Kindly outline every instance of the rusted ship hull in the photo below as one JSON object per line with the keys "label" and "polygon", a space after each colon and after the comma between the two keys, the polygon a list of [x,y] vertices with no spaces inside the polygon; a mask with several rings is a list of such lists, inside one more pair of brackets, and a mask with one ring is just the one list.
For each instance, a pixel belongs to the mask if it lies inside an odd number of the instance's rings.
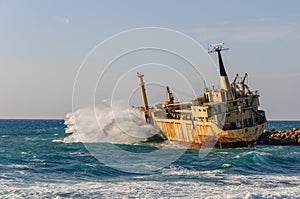
{"label": "rusted ship hull", "polygon": [[263,132],[266,126],[266,123],[246,128],[237,129],[231,130],[223,130],[219,128],[216,124],[208,122],[194,122],[187,120],[180,120],[166,119],[154,118],[154,125],[158,127],[161,131],[165,138],[171,141],[174,141],[193,148],[208,147],[226,148],[237,147],[244,147],[253,146],[257,140]]}

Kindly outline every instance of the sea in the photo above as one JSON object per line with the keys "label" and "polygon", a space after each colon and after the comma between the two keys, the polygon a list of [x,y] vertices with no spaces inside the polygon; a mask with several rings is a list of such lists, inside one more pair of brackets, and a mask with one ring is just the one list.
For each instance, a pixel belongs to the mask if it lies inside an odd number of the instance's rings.
{"label": "sea", "polygon": [[[0,120],[0,198],[224,198],[300,198],[300,146],[278,146],[258,145],[252,148],[217,149],[213,148],[199,150],[183,148],[169,142],[161,143],[147,143],[138,141],[130,143],[96,142],[81,142],[66,138],[72,135],[65,133],[64,120]],[[268,129],[290,129],[294,127],[300,127],[300,121],[268,121]]]}

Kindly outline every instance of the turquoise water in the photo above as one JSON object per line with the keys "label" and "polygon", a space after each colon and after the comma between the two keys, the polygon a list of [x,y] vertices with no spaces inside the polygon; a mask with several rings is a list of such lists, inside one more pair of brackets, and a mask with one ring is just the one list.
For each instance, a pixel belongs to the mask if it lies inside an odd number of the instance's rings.
{"label": "turquoise water", "polygon": [[[175,147],[170,142],[164,145],[144,143],[125,144],[91,143],[63,142],[66,135],[64,131],[65,127],[62,120],[0,120],[0,198],[125,198],[129,197],[134,198],[239,198],[300,198],[300,146],[266,146],[260,145],[253,148],[223,149],[212,149],[208,151],[188,150]],[[268,128],[287,129],[294,127],[300,127],[300,122],[277,121],[268,123]]]}

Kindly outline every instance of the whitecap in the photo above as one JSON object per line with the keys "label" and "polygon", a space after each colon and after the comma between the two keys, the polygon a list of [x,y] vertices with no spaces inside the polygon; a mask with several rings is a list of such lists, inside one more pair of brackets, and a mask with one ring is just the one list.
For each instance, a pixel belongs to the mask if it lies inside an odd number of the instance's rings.
{"label": "whitecap", "polygon": [[[66,181],[57,183],[43,182],[39,182],[28,184],[28,182],[15,182],[7,180],[0,184],[0,195],[5,198],[11,197],[20,198],[59,198],[63,196],[69,198],[122,198],[125,196],[129,198],[170,198],[171,196],[175,198],[238,198],[299,198],[300,192],[298,188],[300,185],[300,178],[297,176],[292,176],[268,175],[261,177],[258,175],[249,176],[229,174],[222,176],[229,181],[223,184],[216,181],[195,181],[194,179],[180,178],[169,181],[157,181],[146,178],[144,179],[134,180],[135,179],[96,181]],[[282,184],[274,189],[274,186],[283,180],[295,182],[293,186],[286,184]],[[211,171],[207,173],[218,175],[218,172]],[[265,187],[266,183],[271,185]]]}
{"label": "whitecap", "polygon": [[28,169],[29,167],[29,166],[21,164],[11,164],[13,165],[9,165],[6,167],[13,168],[24,169]]}
{"label": "whitecap", "polygon": [[231,167],[231,164],[222,164],[223,169],[224,168]]}
{"label": "whitecap", "polygon": [[225,154],[226,155],[230,153],[228,152],[224,152],[226,151],[222,152],[223,151],[219,152],[216,152],[220,154]]}
{"label": "whitecap", "polygon": [[53,140],[52,141],[52,142],[57,143],[63,143],[65,141],[61,139],[55,139]]}

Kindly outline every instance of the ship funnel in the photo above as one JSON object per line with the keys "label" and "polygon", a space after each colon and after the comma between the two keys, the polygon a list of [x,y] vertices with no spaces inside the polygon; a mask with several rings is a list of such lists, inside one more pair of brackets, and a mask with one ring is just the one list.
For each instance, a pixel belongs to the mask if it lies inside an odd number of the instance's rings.
{"label": "ship funnel", "polygon": [[228,50],[230,49],[228,48],[224,48],[224,43],[217,43],[219,44],[214,44],[210,45],[211,49],[207,52],[212,53],[217,52],[218,56],[219,66],[220,77],[220,81],[221,89],[225,90],[229,92],[228,95],[229,98],[232,98],[231,88],[227,74],[224,66],[221,54],[221,51]]}
{"label": "ship funnel", "polygon": [[147,123],[149,123],[149,111],[148,111],[149,109],[147,97],[144,83],[143,79],[144,75],[143,74],[138,72],[137,75],[138,79],[139,77],[140,83],[141,93],[144,106],[144,114],[145,118],[144,118]]}

